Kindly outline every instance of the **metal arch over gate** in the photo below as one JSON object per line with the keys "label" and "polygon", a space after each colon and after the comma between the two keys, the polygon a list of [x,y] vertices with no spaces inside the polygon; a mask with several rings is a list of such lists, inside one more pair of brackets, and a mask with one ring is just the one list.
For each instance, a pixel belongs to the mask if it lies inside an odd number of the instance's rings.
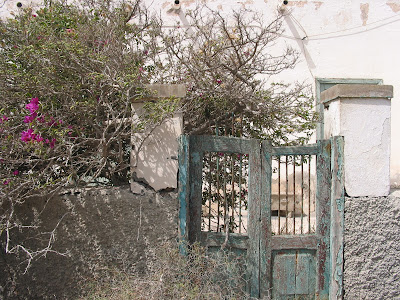
{"label": "metal arch over gate", "polygon": [[[337,247],[334,240],[332,243],[330,227],[338,221],[331,220],[331,145],[343,147],[343,140],[335,138],[333,143],[329,140],[320,140],[316,144],[296,147],[273,147],[266,141],[228,137],[206,136],[181,136],[179,154],[179,199],[180,203],[179,218],[179,234],[181,239],[190,243],[198,242],[207,247],[220,247],[226,242],[229,249],[238,252],[247,253],[247,268],[248,288],[250,296],[258,298],[268,296],[274,299],[329,299],[330,283],[333,273],[338,274],[342,270],[332,270],[331,245]],[[237,153],[248,155],[248,209],[246,234],[229,233],[227,241],[225,232],[202,231],[202,208],[203,202],[202,173],[205,155],[211,152],[232,154]],[[316,161],[315,215],[315,230],[306,234],[296,234],[296,226],[294,225],[293,234],[288,234],[286,222],[286,234],[274,234],[271,228],[272,197],[271,192],[272,178],[272,157],[286,157],[286,168],[288,156],[292,156],[294,166],[296,155],[301,157],[315,155]],[[344,193],[336,186],[336,194],[343,198]],[[337,175],[341,169],[336,162],[334,169],[338,169]],[[341,278],[337,279],[340,292]],[[301,222],[303,225],[303,207],[301,213]],[[296,215],[293,211],[293,223]],[[339,257],[342,253],[334,253]],[[294,210],[296,204],[293,199]],[[288,210],[286,205],[286,219]],[[337,160],[337,149],[335,155]]]}

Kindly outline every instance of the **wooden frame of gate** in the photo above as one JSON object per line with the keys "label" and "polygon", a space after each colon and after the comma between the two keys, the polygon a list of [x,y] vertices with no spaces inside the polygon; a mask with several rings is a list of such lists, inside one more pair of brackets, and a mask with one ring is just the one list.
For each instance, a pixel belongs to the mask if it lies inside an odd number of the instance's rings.
{"label": "wooden frame of gate", "polygon": [[[343,141],[340,137],[329,140],[319,140],[316,144],[296,147],[273,147],[266,141],[228,137],[206,136],[181,136],[179,152],[179,235],[181,240],[191,243],[198,242],[207,247],[220,247],[226,238],[223,232],[201,232],[202,196],[202,177],[203,157],[205,152],[244,153],[249,154],[249,178],[248,219],[249,219],[247,235],[229,234],[228,248],[247,251],[247,267],[248,289],[250,296],[258,298],[268,296],[277,299],[328,299],[330,291],[341,295],[342,281],[341,274],[342,266],[336,262],[343,254],[337,239],[343,229],[342,216],[337,209],[331,209],[331,196],[343,199],[344,195],[343,187],[340,183],[342,175],[342,163],[338,158],[343,150]],[[314,234],[300,235],[271,235],[271,157],[282,155],[316,155],[316,230]],[[342,227],[335,231],[336,238],[331,239],[331,226]],[[334,146],[333,156],[331,161],[331,146]],[[331,192],[332,180],[332,173],[335,183]],[[329,285],[334,280],[336,288]]]}

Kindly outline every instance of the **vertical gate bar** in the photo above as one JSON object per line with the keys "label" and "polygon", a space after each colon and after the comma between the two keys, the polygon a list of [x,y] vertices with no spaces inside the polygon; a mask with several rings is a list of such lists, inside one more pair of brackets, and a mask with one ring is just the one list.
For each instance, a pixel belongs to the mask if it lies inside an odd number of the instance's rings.
{"label": "vertical gate bar", "polygon": [[211,224],[212,212],[211,208],[212,202],[212,152],[209,152],[209,204],[208,215],[209,219],[208,220],[208,231],[211,231]]}
{"label": "vertical gate bar", "polygon": [[303,234],[303,220],[304,202],[304,157],[302,154],[301,159],[301,234]]}
{"label": "vertical gate bar", "polygon": [[[224,199],[224,226],[225,232],[228,232],[229,230],[229,226],[228,228],[226,227],[230,225],[228,224],[227,223],[227,213],[229,217],[227,198],[226,192],[227,180],[227,175],[226,171],[227,165],[227,161],[228,155],[225,153],[223,153],[224,163],[223,179],[224,185],[223,193]],[[224,135],[227,136],[228,136],[228,121],[227,119],[229,115],[227,114],[226,113],[225,122],[225,130]]]}
{"label": "vertical gate bar", "polygon": [[232,129],[231,136],[235,137],[233,136],[235,136],[234,131],[234,123],[235,119],[234,118],[234,113],[232,113],[232,126],[231,131]]}
{"label": "vertical gate bar", "polygon": [[311,212],[311,161],[312,157],[313,156],[309,155],[308,173],[308,233],[311,234],[311,220],[310,216]]}
{"label": "vertical gate bar", "polygon": [[[234,221],[235,203],[235,192],[234,188],[235,183],[234,174],[235,176],[234,167],[234,154],[231,154],[231,170],[232,174],[231,191],[231,204],[232,208],[231,215],[231,221],[233,226],[234,226]],[[232,227],[232,233],[234,228]]]}
{"label": "vertical gate bar", "polygon": [[[243,159],[243,153],[240,153],[240,164],[239,183],[239,233],[241,233],[242,221],[242,178]],[[242,137],[243,133],[243,113],[241,113],[240,118],[240,124],[239,133],[239,137]]]}
{"label": "vertical gate bar", "polygon": [[282,234],[281,233],[281,212],[281,157],[279,156],[277,156],[278,162],[278,235]]}
{"label": "vertical gate bar", "polygon": [[285,233],[288,234],[288,155],[286,155],[285,165],[286,173],[285,172],[286,180],[286,217],[285,215],[286,220],[285,225],[286,223],[285,229]]}
{"label": "vertical gate bar", "polygon": [[293,202],[293,234],[296,234],[296,226],[295,217],[296,211],[295,207],[296,203],[296,198],[295,177],[295,168],[296,164],[295,160],[296,158],[294,154],[293,156]]}
{"label": "vertical gate bar", "polygon": [[242,221],[242,154],[240,154],[239,171],[239,207],[239,233],[241,233]]}
{"label": "vertical gate bar", "polygon": [[224,135],[227,136],[228,136],[228,120],[229,114],[226,114],[225,119],[225,130]]}
{"label": "vertical gate bar", "polygon": [[[234,154],[231,154],[231,170],[232,174],[231,193],[231,199],[232,211],[231,210],[232,233],[234,230],[234,222],[235,204],[235,200],[234,195],[235,197],[234,184]],[[231,129],[231,136],[234,137],[234,114],[232,111],[231,118],[232,116]]]}
{"label": "vertical gate bar", "polygon": [[[220,190],[219,179],[220,175],[219,162],[219,152],[217,152],[216,163],[216,173],[217,177],[216,180],[216,184],[217,194],[216,192],[217,198],[217,230],[215,231],[219,232],[220,230],[220,204],[221,206],[220,199]],[[218,123],[216,123],[216,136],[219,136],[219,130]]]}
{"label": "vertical gate bar", "polygon": [[317,287],[319,291],[319,295],[321,299],[325,299],[329,297],[330,262],[330,223],[331,211],[330,207],[331,187],[331,173],[330,169],[331,157],[331,144],[329,140],[320,140],[318,142],[319,152],[316,163],[317,167],[316,210],[316,234],[319,240],[319,246],[317,249],[317,255],[318,259],[317,264]]}
{"label": "vertical gate bar", "polygon": [[223,179],[224,185],[223,191],[224,203],[224,228],[226,232],[226,230],[228,225],[226,224],[228,211],[228,207],[226,191],[227,180],[226,179],[226,164],[227,156],[224,152],[224,169],[223,173],[224,177]]}

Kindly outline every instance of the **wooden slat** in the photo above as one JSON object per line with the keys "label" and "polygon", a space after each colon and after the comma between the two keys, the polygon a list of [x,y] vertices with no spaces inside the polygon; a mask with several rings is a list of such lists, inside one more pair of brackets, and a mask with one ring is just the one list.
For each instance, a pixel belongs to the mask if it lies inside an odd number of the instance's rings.
{"label": "wooden slat", "polygon": [[187,222],[188,218],[189,190],[190,183],[189,182],[189,138],[186,136],[180,136],[179,141],[178,157],[179,165],[179,182],[178,186],[179,192],[178,191],[179,207],[179,229],[178,227],[179,235],[181,252],[184,252],[184,244],[187,240]]}
{"label": "wooden slat", "polygon": [[261,216],[260,231],[260,298],[269,297],[272,282],[271,271],[272,258],[270,241],[271,243],[271,199],[272,165],[272,157],[271,153],[272,147],[270,142],[263,141],[262,146],[261,159],[262,157],[262,178],[261,182],[262,194],[260,212]]}
{"label": "wooden slat", "polygon": [[331,202],[331,222],[330,226],[331,230],[330,239],[330,247],[331,253],[330,258],[331,262],[330,269],[331,267],[330,278],[330,299],[343,299],[343,242],[344,220],[344,166],[343,162],[344,152],[344,142],[343,137],[331,137],[332,151],[331,163],[332,169],[332,179]]}
{"label": "wooden slat", "polygon": [[248,178],[249,182],[248,211],[248,216],[249,222],[248,226],[249,246],[247,253],[248,253],[248,264],[247,268],[249,281],[250,296],[257,298],[260,296],[260,237],[261,232],[260,219],[261,219],[260,208],[262,204],[262,188],[261,156],[260,145],[258,141],[254,140],[248,142],[251,148],[251,152],[249,154],[249,173]]}
{"label": "wooden slat", "polygon": [[313,145],[297,146],[273,147],[271,150],[271,154],[274,155],[315,155],[319,153],[319,149],[317,144],[311,144]]}
{"label": "wooden slat", "polygon": [[198,151],[199,147],[198,141],[191,136],[189,140],[190,141],[189,148],[189,168],[190,172],[189,177],[190,186],[189,209],[190,212],[188,230],[188,242],[193,243],[200,240],[201,227],[202,197],[202,178],[203,158],[204,152]]}
{"label": "wooden slat", "polygon": [[330,245],[330,200],[331,178],[330,166],[331,144],[329,140],[319,140],[318,144],[320,148],[320,152],[317,156],[317,177],[316,200],[316,225],[317,223],[316,233],[319,238],[319,245],[317,251],[317,286],[319,293],[320,299],[327,299],[329,296],[330,261],[330,253],[329,249]]}
{"label": "wooden slat", "polygon": [[314,235],[301,235],[289,236],[283,235],[279,235],[277,236],[272,236],[270,246],[271,244],[271,250],[290,249],[303,249],[316,250],[317,248],[318,242],[318,238]]}
{"label": "wooden slat", "polygon": [[[224,243],[225,239],[225,233],[215,232],[202,232],[201,235],[201,242],[203,246],[208,247],[219,247]],[[228,248],[234,248],[246,250],[248,247],[248,241],[249,237],[246,235],[241,235],[233,233],[230,233],[228,242],[226,246]]]}
{"label": "wooden slat", "polygon": [[236,153],[240,153],[245,154],[255,150],[251,147],[256,143],[259,149],[259,143],[257,140],[231,137],[221,136],[191,136],[191,140],[199,147],[195,149],[198,151],[213,152]]}

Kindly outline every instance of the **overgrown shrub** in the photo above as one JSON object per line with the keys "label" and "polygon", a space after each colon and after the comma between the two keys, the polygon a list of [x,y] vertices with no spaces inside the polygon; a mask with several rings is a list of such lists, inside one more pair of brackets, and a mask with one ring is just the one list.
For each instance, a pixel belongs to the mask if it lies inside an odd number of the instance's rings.
{"label": "overgrown shrub", "polygon": [[116,272],[114,277],[107,282],[93,283],[87,285],[88,294],[80,300],[94,300],[107,299],[116,300],[141,299],[146,300],[157,299],[205,299],[246,299],[246,278],[243,255],[236,255],[220,250],[210,253],[197,244],[190,247],[185,255],[180,254],[177,245],[163,244],[156,252],[156,258],[148,274],[143,276],[124,274]]}

